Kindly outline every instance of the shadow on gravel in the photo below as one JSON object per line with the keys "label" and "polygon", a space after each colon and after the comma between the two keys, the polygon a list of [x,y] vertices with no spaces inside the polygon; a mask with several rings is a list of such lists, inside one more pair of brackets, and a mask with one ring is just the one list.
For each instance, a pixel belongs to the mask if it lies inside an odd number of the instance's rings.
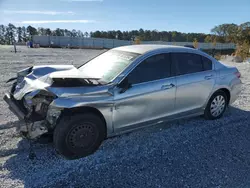
{"label": "shadow on gravel", "polygon": [[79,160],[71,161],[67,161],[57,156],[51,146],[47,146],[35,145],[37,158],[31,162],[27,157],[28,153],[28,147],[24,147],[25,141],[22,140],[19,144],[17,150],[5,151],[5,154],[17,154],[10,157],[2,167],[6,169],[10,172],[8,178],[22,181],[25,187],[186,187],[250,187],[250,112],[231,107],[227,112],[223,118],[213,121],[207,121],[200,117],[190,119],[171,122],[142,130],[107,140],[96,153],[90,156]]}
{"label": "shadow on gravel", "polygon": [[0,124],[0,130],[8,129],[11,128],[16,127],[21,123],[18,121],[14,121],[16,122],[9,122],[4,124]]}
{"label": "shadow on gravel", "polygon": [[0,157],[5,157],[17,154],[18,153],[22,152],[28,149],[29,145],[27,144],[29,144],[26,140],[22,140],[18,143],[18,147],[13,149],[14,148],[10,149],[5,149],[1,150],[0,155]]}

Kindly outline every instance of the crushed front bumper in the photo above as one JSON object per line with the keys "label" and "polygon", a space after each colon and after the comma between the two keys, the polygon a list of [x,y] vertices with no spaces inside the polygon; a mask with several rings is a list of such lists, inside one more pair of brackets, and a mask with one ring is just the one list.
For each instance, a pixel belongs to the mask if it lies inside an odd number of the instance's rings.
{"label": "crushed front bumper", "polygon": [[8,93],[6,93],[3,99],[9,105],[9,109],[18,117],[20,121],[22,121],[24,122],[19,124],[21,125],[17,127],[17,131],[22,133],[22,135],[29,139],[35,139],[48,132],[48,129],[46,125],[46,121],[42,121],[30,122],[26,121],[25,118],[26,116],[24,111],[18,102]]}
{"label": "crushed front bumper", "polygon": [[25,112],[22,110],[20,108],[16,101],[11,97],[11,94],[7,93],[3,96],[5,97],[3,98],[5,102],[9,105],[9,109],[20,119],[18,120],[24,120],[25,118]]}

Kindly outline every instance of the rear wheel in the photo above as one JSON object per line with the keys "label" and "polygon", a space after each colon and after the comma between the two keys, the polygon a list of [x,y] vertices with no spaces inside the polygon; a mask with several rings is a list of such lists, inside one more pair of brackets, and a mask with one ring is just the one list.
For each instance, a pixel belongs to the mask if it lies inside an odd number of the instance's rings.
{"label": "rear wheel", "polygon": [[213,94],[208,102],[208,103],[205,110],[204,115],[205,118],[208,119],[212,120],[217,119],[223,116],[224,113],[226,109],[228,104],[227,103],[227,95],[222,91],[217,91],[217,92]]}
{"label": "rear wheel", "polygon": [[68,159],[76,159],[84,157],[89,155],[93,153],[98,149],[102,142],[105,138],[106,134],[105,124],[97,115],[93,114],[78,114],[70,117],[63,117],[57,125],[55,129],[53,138],[54,146],[58,153]]}

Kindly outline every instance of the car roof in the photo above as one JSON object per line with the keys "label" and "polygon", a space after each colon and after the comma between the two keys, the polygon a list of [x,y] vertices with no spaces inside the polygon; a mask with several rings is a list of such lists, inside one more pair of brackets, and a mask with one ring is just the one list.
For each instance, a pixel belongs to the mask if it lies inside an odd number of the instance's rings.
{"label": "car roof", "polygon": [[139,45],[133,45],[118,47],[113,49],[113,50],[117,50],[129,52],[135,53],[142,54],[152,51],[154,51],[160,49],[170,49],[168,48],[177,49],[191,49],[189,48],[180,46],[166,45],[160,45],[154,44],[156,45],[148,44],[141,44]]}

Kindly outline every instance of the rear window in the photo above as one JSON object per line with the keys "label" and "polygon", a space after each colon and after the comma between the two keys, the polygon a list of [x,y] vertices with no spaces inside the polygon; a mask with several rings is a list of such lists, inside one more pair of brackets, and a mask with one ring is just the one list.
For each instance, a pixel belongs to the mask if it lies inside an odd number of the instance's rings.
{"label": "rear window", "polygon": [[209,59],[203,56],[202,57],[204,71],[211,70],[212,70],[212,61]]}

